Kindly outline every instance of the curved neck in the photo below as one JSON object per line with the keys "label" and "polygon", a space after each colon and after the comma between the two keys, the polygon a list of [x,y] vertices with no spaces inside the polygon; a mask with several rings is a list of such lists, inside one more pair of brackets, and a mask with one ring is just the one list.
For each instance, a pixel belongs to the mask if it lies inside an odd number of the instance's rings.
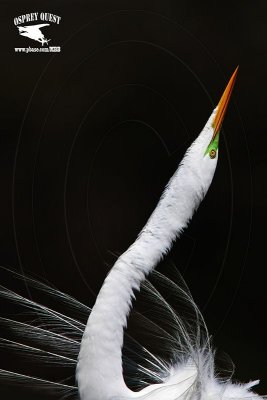
{"label": "curved neck", "polygon": [[[124,329],[127,323],[127,318],[131,309],[134,290],[139,290],[141,283],[147,274],[152,271],[163,256],[170,248],[174,240],[187,225],[193,214],[206,193],[209,183],[202,184],[197,172],[198,168],[191,168],[190,153],[184,160],[168,184],[160,200],[158,205],[145,226],[134,243],[126,252],[121,255],[106,278],[91,313],[85,330],[81,345],[77,370],[77,376],[81,400],[90,400],[89,393],[94,393],[94,400],[103,400],[117,396],[126,396],[131,397],[131,393],[124,383],[122,371],[122,350]],[[213,175],[209,178],[211,182]]]}

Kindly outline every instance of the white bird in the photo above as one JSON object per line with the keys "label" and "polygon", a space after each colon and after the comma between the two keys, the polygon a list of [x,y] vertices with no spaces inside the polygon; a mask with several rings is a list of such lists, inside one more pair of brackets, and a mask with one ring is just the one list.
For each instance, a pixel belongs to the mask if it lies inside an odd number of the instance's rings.
{"label": "white bird", "polygon": [[36,24],[38,25],[22,26],[18,26],[19,34],[39,42],[43,45],[48,43],[51,40],[45,38],[43,33],[42,33],[40,28],[47,26],[50,26],[50,24]]}
{"label": "white bird", "polygon": [[[229,82],[218,105],[214,110],[200,134],[187,151],[177,170],[169,182],[156,208],[135,241],[126,252],[119,257],[105,280],[90,314],[86,326],[77,320],[34,302],[2,287],[1,295],[34,311],[41,318],[45,318],[47,326],[39,326],[2,319],[2,323],[15,328],[17,335],[34,338],[39,347],[35,347],[8,340],[2,341],[3,345],[30,352],[31,356],[40,357],[40,343],[45,342],[55,350],[41,353],[48,360],[69,365],[76,365],[76,356],[78,355],[76,375],[80,400],[126,400],[135,399],[158,400],[210,400],[244,399],[253,397],[262,398],[250,390],[258,381],[250,382],[246,384],[234,384],[230,380],[222,381],[216,375],[214,367],[214,356],[202,317],[185,286],[176,284],[170,279],[158,273],[158,277],[170,291],[175,289],[186,305],[194,312],[195,319],[194,323],[181,318],[153,285],[145,283],[145,287],[165,316],[171,320],[170,324],[176,331],[173,335],[154,323],[161,336],[165,334],[168,351],[171,356],[169,362],[164,361],[137,343],[133,345],[138,360],[144,355],[144,361],[149,367],[145,367],[139,361],[126,360],[126,364],[134,365],[142,373],[156,382],[136,391],[131,390],[126,384],[124,378],[122,350],[128,339],[124,331],[132,305],[134,294],[163,257],[170,249],[174,241],[187,226],[195,211],[206,194],[212,181],[217,164],[220,129],[233,88],[237,73],[236,69]],[[27,279],[28,283],[81,311],[88,314],[90,310],[73,298],[32,279]],[[77,389],[69,385],[50,382],[1,370],[0,377],[25,380],[29,379],[60,389]],[[74,334],[69,336],[70,331]]]}

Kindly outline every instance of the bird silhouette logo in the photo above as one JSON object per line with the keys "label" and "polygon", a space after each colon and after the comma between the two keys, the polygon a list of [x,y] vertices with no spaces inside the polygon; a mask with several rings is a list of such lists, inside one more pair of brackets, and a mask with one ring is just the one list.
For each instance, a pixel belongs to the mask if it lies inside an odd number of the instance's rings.
{"label": "bird silhouette logo", "polygon": [[21,35],[29,38],[39,42],[43,45],[48,43],[51,40],[46,38],[45,38],[40,28],[51,25],[46,23],[47,24],[41,24],[26,26],[19,26],[18,28],[20,36]]}

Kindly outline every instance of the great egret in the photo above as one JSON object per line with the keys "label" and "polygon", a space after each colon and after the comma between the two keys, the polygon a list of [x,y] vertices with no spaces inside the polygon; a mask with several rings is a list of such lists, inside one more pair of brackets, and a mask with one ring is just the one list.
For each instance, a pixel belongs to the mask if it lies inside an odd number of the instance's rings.
{"label": "great egret", "polygon": [[[241,399],[259,397],[250,390],[258,381],[242,384],[235,384],[230,381],[221,381],[216,376],[214,368],[214,355],[211,349],[208,335],[201,335],[201,323],[205,327],[204,321],[185,286],[178,286],[169,279],[157,274],[170,290],[176,288],[184,302],[195,311],[195,329],[190,330],[190,323],[183,321],[162,296],[151,284],[146,287],[173,322],[176,333],[171,335],[162,329],[161,334],[166,334],[166,340],[170,345],[171,359],[168,364],[135,342],[136,353],[144,354],[149,367],[143,367],[136,361],[135,365],[146,375],[156,382],[136,391],[130,390],[124,379],[122,347],[125,343],[124,332],[134,296],[134,291],[138,291],[147,276],[169,250],[173,242],[187,226],[195,211],[206,194],[212,181],[217,164],[220,129],[230,99],[237,73],[238,67],[233,74],[218,105],[214,110],[200,134],[187,151],[177,170],[169,182],[156,208],[134,243],[117,260],[104,282],[89,316],[86,326],[75,319],[34,302],[4,288],[1,291],[2,296],[19,303],[32,310],[45,320],[46,326],[39,326],[3,319],[2,323],[14,328],[18,335],[30,338],[37,343],[35,347],[4,339],[2,345],[29,352],[31,356],[44,357],[49,361],[71,365],[76,365],[76,358],[78,354],[76,375],[80,400],[119,400],[142,399],[152,400],[201,399]],[[88,308],[72,298],[35,280],[27,278],[28,283],[69,304],[77,310],[90,313]],[[77,396],[77,388],[64,383],[55,383],[2,370],[0,376],[15,380],[30,380],[50,387],[62,389],[73,389]],[[50,346],[50,351],[39,349],[44,342]],[[127,359],[126,363],[134,365],[134,361]],[[74,337],[69,336],[70,330]]]}

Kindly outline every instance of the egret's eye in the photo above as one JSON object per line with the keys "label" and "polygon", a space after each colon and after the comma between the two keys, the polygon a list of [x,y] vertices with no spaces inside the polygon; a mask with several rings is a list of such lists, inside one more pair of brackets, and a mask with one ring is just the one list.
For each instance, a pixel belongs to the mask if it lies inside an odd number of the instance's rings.
{"label": "egret's eye", "polygon": [[212,149],[212,151],[211,149],[209,154],[211,159],[214,159],[216,156],[216,150]]}

